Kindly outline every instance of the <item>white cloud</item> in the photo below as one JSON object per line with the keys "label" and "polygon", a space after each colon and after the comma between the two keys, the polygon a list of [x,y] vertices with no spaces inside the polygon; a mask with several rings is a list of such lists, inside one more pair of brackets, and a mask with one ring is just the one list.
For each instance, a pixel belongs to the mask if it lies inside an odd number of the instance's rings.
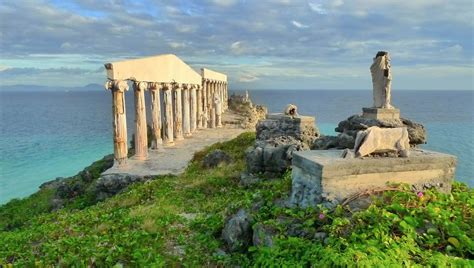
{"label": "white cloud", "polygon": [[241,82],[247,83],[252,82],[253,82],[259,79],[259,78],[253,75],[249,74],[244,74],[240,76],[238,81]]}
{"label": "white cloud", "polygon": [[231,52],[234,54],[238,55],[243,54],[246,50],[243,43],[241,41],[237,41],[233,43],[232,43],[230,47]]}
{"label": "white cloud", "polygon": [[229,7],[234,5],[239,1],[235,0],[211,0],[211,2],[219,6],[225,7]]}
{"label": "white cloud", "polygon": [[179,49],[187,47],[185,46],[187,45],[183,42],[169,42],[168,44],[171,48],[175,49]]}
{"label": "white cloud", "polygon": [[301,23],[297,21],[293,20],[290,22],[296,27],[301,29],[303,28],[307,28],[310,26]]}
{"label": "white cloud", "polygon": [[323,15],[326,14],[327,14],[327,10],[324,8],[323,8],[322,4],[318,3],[310,2],[308,2],[308,4],[311,10],[318,13]]}

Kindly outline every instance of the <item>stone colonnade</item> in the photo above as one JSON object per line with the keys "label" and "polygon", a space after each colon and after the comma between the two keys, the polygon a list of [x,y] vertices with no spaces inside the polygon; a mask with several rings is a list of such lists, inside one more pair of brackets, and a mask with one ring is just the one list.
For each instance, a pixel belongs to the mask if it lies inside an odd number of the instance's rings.
{"label": "stone colonnade", "polygon": [[222,115],[228,108],[228,93],[227,82],[203,78],[202,88],[203,90],[203,95],[202,99],[203,103],[203,109],[201,115],[201,126],[211,128],[222,127]]}
{"label": "stone colonnade", "polygon": [[[176,141],[189,137],[199,129],[222,127],[222,115],[228,108],[227,100],[228,96],[227,82],[202,78],[202,84],[166,83],[139,81],[132,81],[135,101],[135,138],[134,142],[135,150],[134,158],[138,160],[147,160],[148,154],[147,121],[145,97],[145,91],[149,92],[150,96],[151,114],[151,150],[158,150],[164,145],[171,146]],[[127,80],[108,80],[105,85],[106,89],[111,90],[112,96],[114,139],[114,153],[116,164],[124,167],[128,155],[125,93],[129,88]]]}

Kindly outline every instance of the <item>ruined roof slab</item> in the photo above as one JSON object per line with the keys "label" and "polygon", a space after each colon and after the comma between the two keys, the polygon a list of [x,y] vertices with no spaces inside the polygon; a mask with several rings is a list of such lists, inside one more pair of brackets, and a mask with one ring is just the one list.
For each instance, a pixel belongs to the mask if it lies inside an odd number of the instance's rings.
{"label": "ruined roof slab", "polygon": [[149,82],[155,82],[168,83],[172,82],[194,84],[201,84],[202,79],[200,75],[196,72],[188,65],[174,54],[166,54],[161,55],[122,61],[105,64],[108,79],[113,80],[131,80]]}
{"label": "ruined roof slab", "polygon": [[227,75],[205,68],[202,68],[201,70],[202,78],[207,79],[221,81],[227,82]]}

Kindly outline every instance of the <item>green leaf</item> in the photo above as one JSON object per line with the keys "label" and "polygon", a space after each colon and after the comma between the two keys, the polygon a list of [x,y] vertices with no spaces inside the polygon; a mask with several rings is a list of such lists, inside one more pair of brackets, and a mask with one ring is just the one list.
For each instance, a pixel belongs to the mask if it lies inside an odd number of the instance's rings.
{"label": "green leaf", "polygon": [[456,248],[459,249],[460,247],[461,246],[459,240],[454,237],[449,237],[447,241],[451,244]]}

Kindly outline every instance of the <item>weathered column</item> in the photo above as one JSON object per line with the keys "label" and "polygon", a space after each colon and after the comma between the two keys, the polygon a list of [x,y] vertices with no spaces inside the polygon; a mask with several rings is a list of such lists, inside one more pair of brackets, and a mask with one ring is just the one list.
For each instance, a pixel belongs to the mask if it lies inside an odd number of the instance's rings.
{"label": "weathered column", "polygon": [[203,128],[208,128],[208,121],[209,117],[208,106],[208,93],[209,87],[208,83],[206,79],[203,79],[203,107],[202,122]]}
{"label": "weathered column", "polygon": [[202,102],[203,104],[202,97],[203,87],[201,86],[197,86],[196,93],[196,97],[197,103],[196,101],[197,111],[196,117],[197,119],[197,127],[198,129],[202,129],[203,128],[202,119],[203,107]]}
{"label": "weathered column", "polygon": [[182,95],[183,101],[183,128],[184,136],[189,137],[187,136],[191,136],[190,116],[190,91],[191,85],[187,84],[183,84],[183,97]]}
{"label": "weathered column", "polygon": [[127,142],[127,133],[126,116],[125,95],[125,91],[129,88],[126,81],[107,81],[105,85],[105,89],[111,90],[112,94],[112,104],[113,126],[114,130],[113,134],[114,148],[114,160],[115,164],[119,167],[123,167],[126,163],[128,151]]}
{"label": "weathered column", "polygon": [[135,154],[134,158],[139,160],[143,160],[147,159],[148,155],[147,125],[146,116],[145,96],[144,93],[148,86],[148,83],[144,82],[138,82],[134,82],[135,108]]}
{"label": "weathered column", "polygon": [[192,85],[190,91],[190,128],[191,132],[195,132],[197,128],[197,112],[196,85]]}
{"label": "weathered column", "polygon": [[221,108],[221,112],[223,112],[223,108],[222,108],[224,101],[224,94],[223,81],[222,81],[220,82],[219,83],[219,93]]}
{"label": "weathered column", "polygon": [[224,109],[225,111],[228,110],[228,98],[229,100],[228,91],[228,84],[229,83],[225,82],[225,96],[224,105]]}
{"label": "weathered column", "polygon": [[215,113],[216,123],[216,127],[221,128],[222,126],[222,106],[221,97],[217,95],[216,94],[215,101]]}
{"label": "weathered column", "polygon": [[211,128],[215,128],[216,126],[216,121],[215,106],[214,101],[215,103],[215,95],[217,82],[213,81],[209,84],[211,84],[210,105],[210,122],[209,127]]}
{"label": "weathered column", "polygon": [[174,143],[173,112],[172,94],[173,94],[172,88],[172,84],[165,84],[163,85],[163,89],[164,97],[163,95],[164,113],[164,120],[163,143],[166,145],[173,145]]}
{"label": "weathered column", "polygon": [[177,84],[173,84],[174,100],[174,136],[175,140],[180,140],[184,139],[183,134],[183,127],[182,100],[182,90],[181,85]]}
{"label": "weathered column", "polygon": [[160,93],[161,84],[157,83],[151,83],[149,89],[150,93],[151,105],[152,130],[151,150],[157,150],[159,146],[163,143],[161,134],[162,126],[161,114]]}

